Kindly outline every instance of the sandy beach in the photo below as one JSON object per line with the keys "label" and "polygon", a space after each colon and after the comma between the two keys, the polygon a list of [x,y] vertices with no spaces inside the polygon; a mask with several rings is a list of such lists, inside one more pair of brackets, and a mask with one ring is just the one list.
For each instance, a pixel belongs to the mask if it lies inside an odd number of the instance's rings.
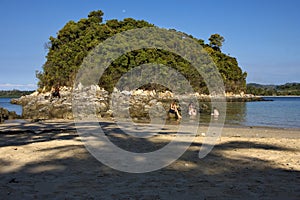
{"label": "sandy beach", "polygon": [[[86,149],[77,133],[73,122],[56,120],[31,123],[23,121],[13,121],[0,125],[0,199],[150,199],[300,199],[300,129],[284,129],[253,127],[224,127],[222,135],[212,151],[204,159],[199,159],[198,155],[200,147],[205,138],[204,134],[207,127],[200,127],[193,143],[183,155],[169,166],[153,172],[137,174],[122,172],[112,169],[103,164],[93,157]],[[162,147],[174,138],[174,126],[166,126],[164,133],[146,139],[142,142],[124,137],[122,132],[111,121],[104,121],[100,124],[106,127],[108,137],[121,147],[133,149],[137,152],[143,152],[149,150],[155,150]]]}

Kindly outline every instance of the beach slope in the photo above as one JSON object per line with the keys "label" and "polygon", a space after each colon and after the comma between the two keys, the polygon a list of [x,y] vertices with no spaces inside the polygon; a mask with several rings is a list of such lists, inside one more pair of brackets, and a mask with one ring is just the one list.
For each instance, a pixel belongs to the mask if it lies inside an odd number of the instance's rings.
{"label": "beach slope", "polygon": [[[77,133],[73,121],[46,121],[34,123],[30,123],[23,121],[14,121],[0,125],[0,197],[4,199],[300,199],[300,131],[295,129],[281,129],[249,127],[224,127],[222,136],[217,142],[213,150],[203,159],[198,158],[199,150],[205,138],[204,133],[208,127],[199,127],[198,135],[195,140],[185,153],[176,161],[164,168],[153,172],[137,174],[121,172],[110,168],[104,165],[92,156],[85,148]],[[106,131],[109,138],[116,144],[123,148],[133,149],[137,152],[144,152],[150,149],[154,150],[162,147],[174,138],[174,126],[166,126],[163,133],[159,134],[154,137],[139,141],[126,137],[113,122],[103,121],[100,125],[107,127]]]}

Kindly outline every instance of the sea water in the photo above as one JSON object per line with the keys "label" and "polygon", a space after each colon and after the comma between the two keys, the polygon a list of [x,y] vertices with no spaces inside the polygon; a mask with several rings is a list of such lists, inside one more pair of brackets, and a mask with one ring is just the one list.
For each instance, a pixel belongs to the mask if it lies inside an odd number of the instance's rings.
{"label": "sea water", "polygon": [[14,111],[17,113],[15,114],[21,115],[22,113],[22,106],[13,104],[10,103],[11,98],[6,98],[0,97],[0,107],[4,108],[10,111]]}
{"label": "sea water", "polygon": [[[300,97],[262,97],[267,101],[241,102],[227,102],[226,107],[226,114],[225,125],[251,126],[269,127],[286,128],[300,128]],[[200,123],[204,124],[208,124],[210,122],[211,118],[210,114],[200,113]]]}
{"label": "sea water", "polygon": [[[269,101],[243,102],[228,102],[227,105],[226,117],[225,124],[228,125],[255,126],[278,127],[285,128],[300,128],[300,97],[265,97],[263,98]],[[14,111],[21,116],[22,113],[22,107],[18,105],[10,104],[10,98],[0,98],[0,107],[4,107],[10,111]],[[200,114],[200,123],[209,123],[211,116],[207,114]]]}
{"label": "sea water", "polygon": [[272,127],[295,128],[300,128],[300,97],[264,97],[264,99],[272,101],[251,102],[247,102],[244,110],[242,115],[243,115],[242,119],[240,123],[243,125],[254,126],[268,126]]}

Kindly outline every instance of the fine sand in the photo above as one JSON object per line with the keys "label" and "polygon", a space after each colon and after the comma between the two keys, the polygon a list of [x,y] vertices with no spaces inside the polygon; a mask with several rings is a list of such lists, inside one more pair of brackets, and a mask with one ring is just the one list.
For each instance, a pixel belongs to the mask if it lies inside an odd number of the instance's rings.
{"label": "fine sand", "polygon": [[[122,199],[231,199],[300,199],[300,129],[284,129],[249,127],[224,127],[222,137],[218,139],[212,151],[201,160],[198,156],[199,150],[206,137],[206,127],[200,127],[194,141],[185,153],[176,161],[164,168],[148,173],[130,173],[114,170],[101,163],[86,150],[78,134],[72,121],[61,121],[57,120],[32,123],[21,121],[13,121],[0,125],[0,199]],[[101,124],[108,138],[122,148],[137,152],[147,152],[159,149],[175,138],[176,125],[165,126],[162,132],[154,137],[142,139],[127,137],[114,123],[104,120]]]}

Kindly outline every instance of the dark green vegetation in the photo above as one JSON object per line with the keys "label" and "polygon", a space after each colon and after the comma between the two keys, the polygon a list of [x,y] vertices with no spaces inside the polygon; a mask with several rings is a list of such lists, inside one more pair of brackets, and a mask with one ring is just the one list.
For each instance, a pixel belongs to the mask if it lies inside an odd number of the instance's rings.
{"label": "dark green vegetation", "polygon": [[14,98],[18,98],[25,95],[28,95],[34,92],[35,91],[28,91],[12,90],[0,90],[0,97]]}
{"label": "dark green vegetation", "polygon": [[300,83],[287,83],[283,85],[263,85],[254,83],[251,83],[247,84],[247,93],[255,94],[256,95],[275,96],[298,95],[299,97],[300,93]]}
{"label": "dark green vegetation", "polygon": [[[88,16],[88,18],[79,20],[78,22],[70,21],[57,33],[57,37],[50,37],[50,40],[45,47],[48,49],[47,60],[43,67],[43,71],[36,73],[39,80],[38,85],[40,89],[45,87],[47,91],[53,86],[59,84],[59,85],[72,86],[78,70],[84,59],[93,48],[108,38],[118,33],[129,30],[145,27],[155,27],[154,25],[142,20],[136,20],[131,18],[127,18],[121,21],[115,19],[107,20],[104,24],[102,19],[103,11],[93,11]],[[100,86],[110,91],[122,75],[131,69],[142,64],[149,63],[154,63],[163,64],[174,68],[179,71],[189,80],[195,91],[202,93],[209,93],[203,79],[187,61],[177,55],[163,50],[153,49],[141,49],[123,55],[113,62],[103,75],[99,81]],[[205,44],[204,40],[194,38],[190,35],[186,35],[199,43],[211,56],[218,68],[225,84],[226,91],[231,92],[238,93],[246,90],[246,73],[242,71],[238,64],[236,59],[221,52],[221,48],[224,41],[224,38],[218,34],[214,34],[209,38],[210,44]],[[142,89],[163,89],[163,87],[156,85],[147,85]]]}

